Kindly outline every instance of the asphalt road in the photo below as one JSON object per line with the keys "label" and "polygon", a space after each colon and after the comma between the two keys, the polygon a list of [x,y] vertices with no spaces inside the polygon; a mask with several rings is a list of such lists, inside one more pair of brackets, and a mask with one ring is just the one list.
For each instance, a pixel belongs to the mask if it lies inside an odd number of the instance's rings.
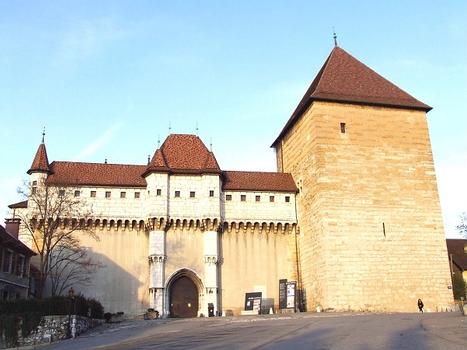
{"label": "asphalt road", "polygon": [[47,350],[104,349],[108,350],[141,349],[316,349],[356,349],[360,350],[373,349],[440,349],[444,350],[457,349],[467,349],[467,318],[458,313],[406,314],[311,314],[304,313],[288,316],[238,317],[202,319],[139,321],[125,322],[112,328],[104,328],[71,340],[67,340],[42,348]]}

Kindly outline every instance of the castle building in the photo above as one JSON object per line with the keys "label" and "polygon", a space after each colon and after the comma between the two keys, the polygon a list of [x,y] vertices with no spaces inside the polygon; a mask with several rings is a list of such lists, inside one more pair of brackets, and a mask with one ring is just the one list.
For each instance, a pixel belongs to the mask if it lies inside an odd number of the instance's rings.
{"label": "castle building", "polygon": [[[81,242],[104,267],[97,271],[90,286],[82,289],[87,295],[98,298],[109,312],[141,313],[150,306],[166,316],[185,317],[207,315],[211,303],[215,313],[228,310],[238,314],[244,307],[246,292],[259,292],[277,308],[279,303],[279,279],[297,281],[299,309],[393,311],[416,311],[416,300],[421,297],[429,310],[442,310],[453,302],[447,253],[426,116],[431,108],[392,84],[336,45],[273,145],[277,156],[277,172],[224,171],[198,136],[171,133],[146,165],[103,164],[59,161],[48,162],[45,144],[40,145],[28,174],[32,185],[41,183],[73,191],[84,207],[92,208],[93,218],[88,224],[95,228],[99,241],[82,234]],[[17,210],[31,210],[26,203],[16,205]],[[26,232],[19,235],[27,242]]]}

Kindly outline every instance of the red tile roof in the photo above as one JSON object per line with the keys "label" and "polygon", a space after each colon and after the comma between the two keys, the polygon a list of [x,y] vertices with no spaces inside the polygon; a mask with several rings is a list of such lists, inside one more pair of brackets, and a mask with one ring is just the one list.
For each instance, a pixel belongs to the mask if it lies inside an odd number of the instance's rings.
{"label": "red tile roof", "polygon": [[464,270],[462,271],[467,270],[467,255],[464,251],[464,246],[467,245],[467,239],[446,239],[448,254],[452,254],[452,259],[454,264],[458,266],[459,269]]}
{"label": "red tile roof", "polygon": [[231,171],[222,171],[223,181],[223,190],[240,191],[261,191],[284,192],[297,192],[297,188],[291,174],[287,173],[263,172],[232,171]]}
{"label": "red tile roof", "polygon": [[195,135],[183,134],[170,134],[159,149],[155,153],[144,174],[146,175],[153,171],[161,171],[175,173],[195,173],[193,174],[210,173],[219,174],[221,170],[213,153],[209,151],[199,137]]}
{"label": "red tile roof", "polygon": [[141,175],[146,169],[146,165],[109,164],[57,161],[53,161],[50,165],[51,174],[47,178],[47,184],[69,186],[102,186],[125,187],[146,187],[146,181]]}
{"label": "red tile roof", "polygon": [[9,208],[12,209],[23,208],[27,208],[28,202],[26,199],[25,201],[23,201],[16,203],[8,205]]}
{"label": "red tile roof", "polygon": [[276,144],[295,123],[310,105],[312,101],[326,101],[352,103],[367,105],[372,105],[389,107],[413,109],[427,111],[431,110],[431,107],[416,99],[383,77],[339,47],[335,47],[329,56],[313,81],[295,110],[278,137],[274,142],[272,146]]}
{"label": "red tile roof", "polygon": [[49,172],[49,165],[45,144],[41,143],[38,148],[35,157],[31,166],[27,173],[30,174],[33,172]]}

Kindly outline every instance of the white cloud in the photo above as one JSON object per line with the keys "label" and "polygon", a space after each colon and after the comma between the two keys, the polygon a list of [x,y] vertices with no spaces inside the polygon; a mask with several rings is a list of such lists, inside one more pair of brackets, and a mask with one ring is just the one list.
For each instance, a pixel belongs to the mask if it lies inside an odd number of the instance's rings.
{"label": "white cloud", "polygon": [[83,160],[93,155],[101,148],[109,142],[121,128],[124,124],[123,122],[117,121],[109,128],[105,132],[100,135],[83,149],[79,154],[74,157],[75,161]]}

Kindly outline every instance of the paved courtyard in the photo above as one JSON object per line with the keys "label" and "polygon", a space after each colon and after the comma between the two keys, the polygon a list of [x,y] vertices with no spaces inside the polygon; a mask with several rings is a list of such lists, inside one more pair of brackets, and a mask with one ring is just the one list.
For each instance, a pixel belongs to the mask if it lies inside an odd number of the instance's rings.
{"label": "paved courtyard", "polygon": [[43,349],[51,350],[62,349],[72,350],[77,349],[110,349],[114,350],[133,349],[311,349],[357,349],[361,350],[372,349],[467,349],[467,318],[458,313],[447,313],[403,314],[319,314],[305,313],[288,316],[266,316],[189,319],[142,321],[144,320],[129,321],[110,327],[104,326],[86,335],[47,346]]}

